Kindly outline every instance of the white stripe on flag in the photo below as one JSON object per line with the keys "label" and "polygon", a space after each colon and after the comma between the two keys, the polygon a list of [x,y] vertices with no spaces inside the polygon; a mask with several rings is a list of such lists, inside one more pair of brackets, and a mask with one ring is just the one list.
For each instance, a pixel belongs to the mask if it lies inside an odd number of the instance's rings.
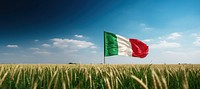
{"label": "white stripe on flag", "polygon": [[130,44],[129,39],[126,38],[119,35],[115,35],[117,36],[118,48],[118,55],[132,56],[132,52],[133,54],[131,43]]}

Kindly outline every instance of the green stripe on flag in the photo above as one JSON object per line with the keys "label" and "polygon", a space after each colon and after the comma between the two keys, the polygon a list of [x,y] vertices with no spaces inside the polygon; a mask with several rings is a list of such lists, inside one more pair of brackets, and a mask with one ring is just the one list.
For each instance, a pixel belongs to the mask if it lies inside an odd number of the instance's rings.
{"label": "green stripe on flag", "polygon": [[117,36],[114,34],[108,32],[104,32],[104,42],[105,40],[104,44],[105,48],[104,53],[105,51],[105,56],[119,55],[118,54],[118,49]]}

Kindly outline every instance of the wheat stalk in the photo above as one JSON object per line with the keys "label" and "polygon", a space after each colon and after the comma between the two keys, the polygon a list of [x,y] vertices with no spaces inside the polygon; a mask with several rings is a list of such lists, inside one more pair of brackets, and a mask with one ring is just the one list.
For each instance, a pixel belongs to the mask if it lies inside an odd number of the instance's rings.
{"label": "wheat stalk", "polygon": [[0,86],[1,86],[5,79],[9,71],[7,71],[2,78],[0,82]]}
{"label": "wheat stalk", "polygon": [[58,70],[56,71],[55,72],[52,77],[48,86],[48,89],[51,89],[52,82],[54,79],[54,78],[57,74]]}
{"label": "wheat stalk", "polygon": [[188,89],[189,87],[188,83],[187,76],[185,69],[183,71],[183,77],[184,75],[183,82],[183,89]]}
{"label": "wheat stalk", "polygon": [[154,71],[152,71],[153,76],[155,76],[156,81],[159,87],[159,89],[163,88],[162,87],[161,81],[160,80],[156,72]]}
{"label": "wheat stalk", "polygon": [[148,89],[147,85],[144,84],[140,79],[133,75],[131,75],[132,78],[145,89]]}
{"label": "wheat stalk", "polygon": [[107,89],[112,89],[110,85],[110,83],[107,77],[105,79],[104,77],[105,84],[106,82]]}

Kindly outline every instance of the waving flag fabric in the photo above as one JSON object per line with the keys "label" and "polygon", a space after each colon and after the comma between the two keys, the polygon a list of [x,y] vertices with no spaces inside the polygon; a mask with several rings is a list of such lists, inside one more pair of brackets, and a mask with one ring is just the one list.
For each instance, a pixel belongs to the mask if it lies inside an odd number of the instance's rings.
{"label": "waving flag fabric", "polygon": [[104,53],[105,51],[104,55],[106,56],[121,55],[136,57],[143,58],[147,56],[148,52],[148,46],[144,43],[137,39],[129,39],[116,34],[111,33],[107,32],[104,32]]}

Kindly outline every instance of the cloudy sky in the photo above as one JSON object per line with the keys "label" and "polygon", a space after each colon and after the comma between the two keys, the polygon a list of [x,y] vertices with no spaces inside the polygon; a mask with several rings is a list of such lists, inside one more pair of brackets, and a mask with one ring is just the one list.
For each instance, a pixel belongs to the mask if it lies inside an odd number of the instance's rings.
{"label": "cloudy sky", "polygon": [[106,62],[111,64],[113,63],[120,64],[131,63],[135,64],[158,63],[162,64],[165,63],[169,64],[186,63],[200,63],[200,0],[14,0],[16,1],[9,0],[0,1],[0,63],[67,63],[71,62],[82,63],[103,63],[103,31],[107,31],[129,38],[136,38],[146,43],[150,48],[148,56],[142,59],[138,58],[122,56],[114,56],[106,58]]}

